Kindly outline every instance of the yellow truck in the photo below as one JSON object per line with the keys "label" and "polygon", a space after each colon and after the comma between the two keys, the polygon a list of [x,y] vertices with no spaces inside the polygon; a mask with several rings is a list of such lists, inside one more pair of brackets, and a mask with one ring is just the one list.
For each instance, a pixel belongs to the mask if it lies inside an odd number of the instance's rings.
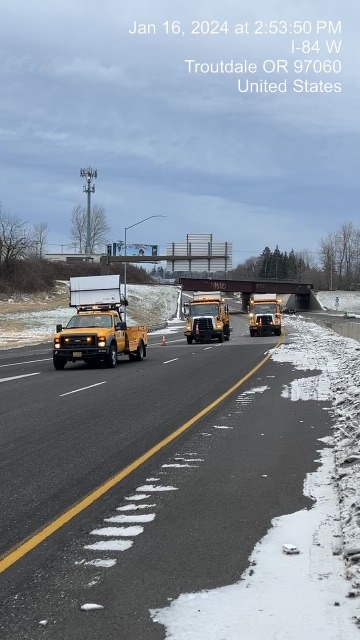
{"label": "yellow truck", "polygon": [[272,334],[279,336],[281,335],[281,300],[277,298],[277,294],[252,294],[249,305],[249,329],[251,337]]}
{"label": "yellow truck", "polygon": [[209,342],[213,339],[217,339],[219,343],[230,339],[230,316],[228,307],[220,293],[195,293],[190,301],[184,305],[186,320],[186,324],[184,334],[189,345],[193,342]]}
{"label": "yellow truck", "polygon": [[126,355],[132,360],[142,361],[146,355],[148,326],[129,326],[123,321],[121,307],[128,304],[121,294],[120,287],[120,275],[112,276],[93,276],[74,278],[70,278],[70,307],[76,307],[77,313],[69,321],[65,328],[61,324],[57,324],[53,344],[53,365],[56,370],[63,370],[67,362],[74,362],[83,361],[88,364],[100,362],[109,367],[116,367],[119,357]]}

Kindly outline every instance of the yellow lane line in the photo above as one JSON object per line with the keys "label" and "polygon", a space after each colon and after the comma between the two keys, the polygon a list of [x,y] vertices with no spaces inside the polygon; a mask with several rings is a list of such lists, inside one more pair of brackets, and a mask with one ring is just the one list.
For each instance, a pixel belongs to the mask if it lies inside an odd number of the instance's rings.
{"label": "yellow lane line", "polygon": [[[219,397],[172,433],[146,452],[117,474],[111,478],[78,503],[64,513],[27,540],[21,543],[6,554],[0,560],[0,573],[3,572],[39,545],[45,540],[92,504],[137,469],[148,460],[187,430],[195,423],[203,417],[230,395],[261,368],[272,357],[270,352],[249,372]],[[286,337],[283,334],[275,346],[276,349]]]}

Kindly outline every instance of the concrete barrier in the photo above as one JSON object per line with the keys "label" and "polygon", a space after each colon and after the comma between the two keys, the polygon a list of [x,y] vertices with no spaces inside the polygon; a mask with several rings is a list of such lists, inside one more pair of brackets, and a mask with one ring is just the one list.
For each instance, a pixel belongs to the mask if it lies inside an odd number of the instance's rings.
{"label": "concrete barrier", "polygon": [[340,335],[344,337],[351,338],[359,342],[360,342],[360,323],[356,323],[347,321],[340,321],[328,319],[318,318],[311,317],[313,318],[306,318],[306,320],[310,322],[314,322],[319,325],[329,329]]}
{"label": "concrete barrier", "polygon": [[158,330],[164,329],[168,327],[168,323],[169,322],[165,321],[164,322],[156,324],[149,325],[148,328],[148,333],[150,333],[154,332]]}

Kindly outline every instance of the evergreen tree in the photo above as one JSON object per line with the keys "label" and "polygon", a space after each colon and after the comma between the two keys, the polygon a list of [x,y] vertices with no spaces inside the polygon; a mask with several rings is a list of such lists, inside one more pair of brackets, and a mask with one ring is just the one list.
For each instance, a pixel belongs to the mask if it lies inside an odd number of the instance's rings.
{"label": "evergreen tree", "polygon": [[288,261],[288,276],[286,276],[290,279],[296,279],[297,277],[297,267],[295,254],[293,249],[290,250]]}
{"label": "evergreen tree", "polygon": [[271,257],[271,259],[269,269],[269,273],[268,277],[272,279],[277,279],[282,278],[282,255],[279,249],[277,244],[276,247]]}
{"label": "evergreen tree", "polygon": [[283,268],[282,266],[283,273],[283,277],[284,279],[288,279],[289,277],[289,257],[286,251],[285,252],[283,255]]}
{"label": "evergreen tree", "polygon": [[260,256],[260,265],[259,277],[262,278],[269,278],[269,271],[271,263],[272,257],[272,253],[269,247],[267,245]]}

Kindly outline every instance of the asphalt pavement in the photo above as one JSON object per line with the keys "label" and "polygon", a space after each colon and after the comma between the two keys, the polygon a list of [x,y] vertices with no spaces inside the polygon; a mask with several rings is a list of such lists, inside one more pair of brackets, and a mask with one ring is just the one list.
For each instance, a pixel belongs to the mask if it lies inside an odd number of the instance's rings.
{"label": "asphalt pavement", "polygon": [[[84,640],[102,638],[135,640],[165,637],[164,627],[152,621],[149,610],[165,606],[181,593],[213,588],[239,581],[254,547],[270,527],[272,518],[309,506],[302,493],[305,474],[315,469],[319,439],[328,433],[327,415],[319,402],[294,403],[281,397],[282,386],[305,373],[294,372],[290,366],[269,360],[254,370],[278,341],[275,337],[249,338],[245,316],[233,316],[233,331],[230,343],[187,346],[181,330],[168,336],[166,346],[161,346],[161,335],[150,335],[148,357],[142,362],[122,361],[116,369],[93,368],[77,363],[57,372],[53,369],[49,344],[0,354],[1,425],[0,429],[1,465],[0,541],[2,557],[13,559],[0,576],[0,598],[3,602],[0,627],[6,640],[34,639],[40,631],[46,638]],[[99,603],[104,609],[85,612],[79,608],[86,603]],[[124,550],[101,550],[101,545],[108,547],[112,539]],[[111,478],[109,488],[100,495],[93,493]],[[133,527],[119,536],[111,527]],[[89,495],[88,504],[80,510],[75,507]],[[49,535],[40,539],[45,526]],[[31,551],[22,544],[29,539]]]}

